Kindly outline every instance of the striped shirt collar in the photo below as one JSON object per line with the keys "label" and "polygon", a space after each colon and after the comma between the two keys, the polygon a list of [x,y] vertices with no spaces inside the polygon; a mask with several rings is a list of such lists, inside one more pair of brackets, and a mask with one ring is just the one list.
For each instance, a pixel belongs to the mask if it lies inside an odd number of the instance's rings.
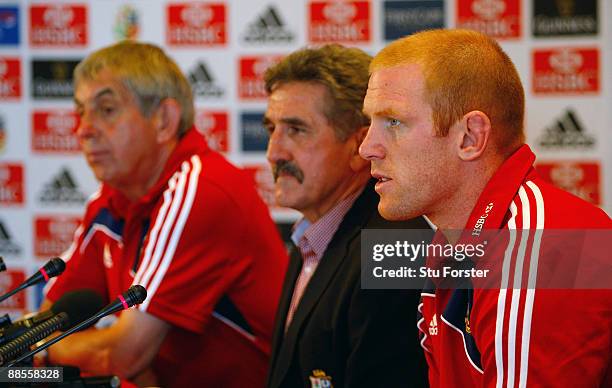
{"label": "striped shirt collar", "polygon": [[315,254],[317,259],[321,259],[328,245],[343,219],[359,195],[361,194],[366,185],[339,202],[317,221],[313,223],[302,217],[294,226],[291,238],[295,245],[299,247],[300,240],[304,237],[308,244]]}

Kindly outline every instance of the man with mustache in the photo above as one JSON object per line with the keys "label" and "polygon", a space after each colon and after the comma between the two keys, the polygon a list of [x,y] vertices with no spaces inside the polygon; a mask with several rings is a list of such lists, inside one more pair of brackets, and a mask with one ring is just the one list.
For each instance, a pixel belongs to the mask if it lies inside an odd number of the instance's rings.
{"label": "man with mustache", "polygon": [[[488,283],[474,278],[464,288],[433,278],[422,294],[422,341],[429,367],[429,380],[432,387],[612,387],[612,293],[610,289],[610,218],[600,209],[543,181],[533,167],[535,156],[525,141],[523,125],[525,100],[520,78],[511,60],[495,40],[473,30],[429,30],[394,41],[378,53],[370,66],[371,75],[363,110],[371,119],[371,125],[360,150],[361,155],[371,161],[371,174],[377,179],[376,190],[380,195],[379,211],[388,220],[399,220],[424,215],[439,228],[435,241],[448,241],[456,246],[487,244],[486,255],[473,261],[474,266],[484,265],[496,275]],[[433,255],[428,258],[428,270],[437,265]]]}
{"label": "man with mustache", "polygon": [[89,375],[115,375],[147,386],[182,387],[202,385],[214,387],[255,387],[264,385],[268,362],[274,315],[287,262],[286,253],[267,208],[244,173],[208,147],[204,137],[193,127],[194,109],[190,85],[175,62],[155,45],[126,41],[94,51],[75,68],[75,105],[81,121],[76,133],[88,163],[101,184],[100,189],[89,201],[83,221],[75,234],[74,243],[63,256],[67,262],[66,270],[49,289],[43,309],[68,291],[84,288],[93,289],[110,301],[134,283],[147,288],[147,299],[136,308],[124,310],[110,326],[76,333],[50,348],[49,356],[51,363],[75,365]]}
{"label": "man with mustache", "polygon": [[315,49],[302,49],[291,54],[265,73],[265,83],[269,98],[264,124],[270,134],[267,157],[274,174],[277,204],[299,210],[303,216],[294,226],[291,238],[294,243],[276,319],[268,387],[386,387],[420,387],[426,385],[426,371],[417,333],[415,315],[419,293],[415,290],[363,290],[360,281],[360,231],[364,228],[429,228],[423,218],[400,223],[390,223],[383,220],[376,210],[378,198],[369,175],[369,163],[358,155],[358,150],[368,128],[368,120],[362,113],[362,103],[367,85],[370,56],[359,49],[328,45]]}

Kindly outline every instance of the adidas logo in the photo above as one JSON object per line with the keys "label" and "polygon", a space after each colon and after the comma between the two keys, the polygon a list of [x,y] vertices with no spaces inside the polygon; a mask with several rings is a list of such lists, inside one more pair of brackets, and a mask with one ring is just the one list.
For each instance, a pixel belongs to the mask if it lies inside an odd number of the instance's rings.
{"label": "adidas logo", "polygon": [[437,315],[438,314],[434,314],[432,319],[429,325],[429,334],[432,336],[434,336],[438,334]]}
{"label": "adidas logo", "polygon": [[548,126],[538,140],[538,144],[543,148],[589,148],[593,147],[595,143],[595,139],[584,132],[584,127],[572,109],[567,109],[564,115],[560,118],[552,125]]}
{"label": "adidas logo", "polygon": [[247,27],[247,31],[243,36],[243,40],[248,43],[263,43],[267,42],[280,43],[287,43],[292,42],[295,38],[294,33],[286,29],[283,22],[280,17],[278,12],[272,4],[253,22]]}
{"label": "adidas logo", "polygon": [[7,255],[19,255],[21,252],[21,247],[13,242],[9,233],[4,224],[0,221],[0,253]]}
{"label": "adidas logo", "polygon": [[84,194],[79,190],[71,173],[67,168],[63,168],[53,179],[53,180],[45,185],[42,192],[39,197],[39,200],[44,203],[58,203],[79,204],[83,204],[86,199]]}
{"label": "adidas logo", "polygon": [[188,78],[194,94],[203,97],[213,97],[218,98],[224,96],[224,90],[215,84],[213,79],[205,64],[202,62],[198,62],[193,70],[189,73]]}

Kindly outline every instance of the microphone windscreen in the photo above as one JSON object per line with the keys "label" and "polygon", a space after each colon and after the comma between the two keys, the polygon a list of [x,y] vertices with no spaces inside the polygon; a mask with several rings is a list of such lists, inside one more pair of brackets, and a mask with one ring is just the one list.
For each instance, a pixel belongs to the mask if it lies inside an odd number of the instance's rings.
{"label": "microphone windscreen", "polygon": [[90,289],[80,289],[64,293],[51,307],[51,311],[56,315],[64,311],[68,316],[69,322],[65,329],[69,328],[89,318],[104,307],[104,302],[102,297],[96,292]]}
{"label": "microphone windscreen", "polygon": [[140,304],[146,299],[147,295],[147,291],[143,286],[139,285],[132,285],[127,291],[123,293],[123,297],[124,297],[126,302],[130,307],[135,305]]}
{"label": "microphone windscreen", "polygon": [[47,273],[48,277],[53,277],[57,276],[62,273],[65,269],[66,264],[65,263],[61,258],[57,257],[52,259],[43,267]]}

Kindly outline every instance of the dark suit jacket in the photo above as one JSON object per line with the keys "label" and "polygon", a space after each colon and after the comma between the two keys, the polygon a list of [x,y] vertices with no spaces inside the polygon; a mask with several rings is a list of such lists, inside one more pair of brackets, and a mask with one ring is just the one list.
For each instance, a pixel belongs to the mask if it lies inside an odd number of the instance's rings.
{"label": "dark suit jacket", "polygon": [[360,229],[365,228],[398,228],[429,229],[429,225],[421,218],[403,222],[387,222],[377,212],[378,197],[371,181],[346,215],[329,244],[301,299],[286,334],[284,327],[295,283],[301,269],[302,261],[298,248],[293,247],[276,317],[272,346],[271,366],[268,375],[268,388],[291,387],[311,387],[312,382],[324,382],[329,379],[334,387],[427,387],[427,368],[422,349],[419,343],[416,322],[417,307],[420,299],[420,290],[362,290],[360,280]]}

